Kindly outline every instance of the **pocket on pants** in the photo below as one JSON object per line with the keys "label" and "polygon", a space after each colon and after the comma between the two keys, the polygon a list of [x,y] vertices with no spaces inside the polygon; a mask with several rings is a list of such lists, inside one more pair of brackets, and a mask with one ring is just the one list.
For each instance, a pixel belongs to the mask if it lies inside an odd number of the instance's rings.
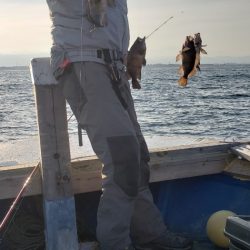
{"label": "pocket on pants", "polygon": [[57,46],[53,46],[51,50],[51,60],[50,62],[52,70],[54,77],[58,80],[64,73],[67,70],[71,64],[71,63],[68,56],[66,51],[62,48]]}

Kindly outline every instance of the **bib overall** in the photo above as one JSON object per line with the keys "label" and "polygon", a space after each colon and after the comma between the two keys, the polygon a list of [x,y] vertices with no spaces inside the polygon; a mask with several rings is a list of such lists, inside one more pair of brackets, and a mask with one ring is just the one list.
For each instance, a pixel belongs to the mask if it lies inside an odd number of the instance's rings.
{"label": "bib overall", "polygon": [[102,27],[97,25],[89,18],[88,8],[89,0],[46,0],[51,11],[53,44],[51,52],[51,63],[54,73],[63,89],[65,96],[81,127],[86,130],[94,151],[103,163],[102,175],[103,179],[102,188],[103,193],[99,205],[97,219],[97,237],[102,250],[123,250],[131,244],[131,239],[137,243],[145,243],[162,235],[166,230],[159,211],[155,206],[148,186],[149,178],[149,155],[147,146],[138,123],[128,81],[123,63],[123,59],[127,54],[129,42],[129,29],[127,17],[127,0],[118,0],[106,6],[105,15],[107,19]]}

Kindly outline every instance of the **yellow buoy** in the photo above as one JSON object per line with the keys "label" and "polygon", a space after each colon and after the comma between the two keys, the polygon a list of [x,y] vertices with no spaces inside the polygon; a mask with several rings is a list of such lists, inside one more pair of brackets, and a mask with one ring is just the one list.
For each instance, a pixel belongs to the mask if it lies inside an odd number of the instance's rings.
{"label": "yellow buoy", "polygon": [[224,235],[224,231],[226,223],[226,221],[229,216],[233,216],[236,214],[231,211],[223,210],[215,212],[211,215],[207,223],[206,229],[208,238],[213,242],[216,246],[224,248],[228,248],[229,246],[229,239]]}

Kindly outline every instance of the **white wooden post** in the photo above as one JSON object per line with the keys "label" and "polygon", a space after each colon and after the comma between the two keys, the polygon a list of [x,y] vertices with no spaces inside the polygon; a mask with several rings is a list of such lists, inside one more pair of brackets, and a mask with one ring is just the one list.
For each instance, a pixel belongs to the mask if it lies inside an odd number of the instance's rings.
{"label": "white wooden post", "polygon": [[46,250],[78,250],[78,246],[76,221],[74,197],[72,189],[72,183],[70,169],[70,152],[67,123],[66,106],[65,98],[63,96],[61,87],[54,78],[51,71],[49,58],[39,58],[31,60],[31,74],[33,83],[35,87],[35,91],[40,142],[41,152],[43,197],[44,203],[45,231],[46,245]]}

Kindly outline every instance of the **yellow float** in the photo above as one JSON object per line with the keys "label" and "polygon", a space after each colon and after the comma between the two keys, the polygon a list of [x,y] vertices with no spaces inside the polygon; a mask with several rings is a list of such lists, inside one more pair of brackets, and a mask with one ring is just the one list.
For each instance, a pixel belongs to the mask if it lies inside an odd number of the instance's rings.
{"label": "yellow float", "polygon": [[216,246],[224,248],[228,248],[229,246],[229,239],[224,235],[224,231],[226,223],[226,221],[229,216],[233,216],[236,214],[231,211],[223,210],[219,211],[218,211],[212,214],[208,220],[207,223],[206,229],[208,238],[213,242]]}

